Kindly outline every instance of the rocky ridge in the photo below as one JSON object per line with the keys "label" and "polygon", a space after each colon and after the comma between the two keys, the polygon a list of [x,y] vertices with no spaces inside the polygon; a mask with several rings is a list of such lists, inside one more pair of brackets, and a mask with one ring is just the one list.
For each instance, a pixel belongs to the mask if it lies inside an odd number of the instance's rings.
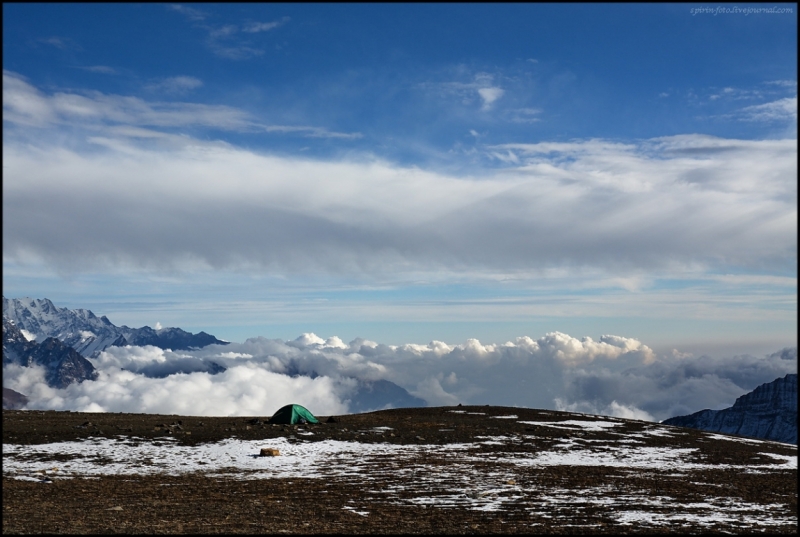
{"label": "rocky ridge", "polygon": [[738,398],[732,407],[718,411],[706,409],[689,415],[673,417],[663,421],[664,424],[765,439],[788,443],[797,444],[797,401],[798,395],[797,374],[789,374],[774,381],[760,385],[755,390]]}
{"label": "rocky ridge", "polygon": [[[55,338],[49,336],[41,343],[29,341],[12,320],[3,317],[3,365],[16,364],[25,367],[40,365],[45,367],[45,379],[48,385],[55,388],[64,388],[73,383],[89,379],[94,380],[99,375],[93,365],[76,351]],[[4,409],[6,404],[6,398],[4,393]]]}
{"label": "rocky ridge", "polygon": [[13,321],[18,328],[29,333],[40,343],[50,337],[55,338],[76,350],[79,354],[88,357],[111,346],[135,345],[139,346],[150,345],[163,349],[182,350],[204,347],[211,344],[228,344],[204,332],[194,334],[175,327],[156,329],[150,327],[132,328],[124,325],[117,327],[106,316],[98,317],[90,310],[61,308],[56,306],[48,299],[33,299],[29,298],[11,299],[3,298],[3,317]]}

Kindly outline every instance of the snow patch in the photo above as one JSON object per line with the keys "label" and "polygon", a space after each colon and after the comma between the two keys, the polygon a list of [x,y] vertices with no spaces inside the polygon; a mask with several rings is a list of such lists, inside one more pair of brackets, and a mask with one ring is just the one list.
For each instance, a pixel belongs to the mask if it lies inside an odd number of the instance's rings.
{"label": "snow patch", "polygon": [[20,329],[20,331],[25,338],[29,341],[33,341],[36,340],[36,335],[24,329]]}

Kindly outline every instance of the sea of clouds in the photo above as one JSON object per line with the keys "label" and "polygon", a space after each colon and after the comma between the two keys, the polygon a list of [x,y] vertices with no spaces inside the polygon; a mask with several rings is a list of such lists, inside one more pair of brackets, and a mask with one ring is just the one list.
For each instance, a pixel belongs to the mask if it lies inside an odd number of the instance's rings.
{"label": "sea of clouds", "polygon": [[670,356],[659,356],[637,339],[605,335],[599,341],[553,332],[536,339],[525,337],[501,344],[483,344],[473,338],[458,346],[432,340],[428,345],[411,344],[390,346],[358,338],[347,344],[335,336],[325,340],[313,334],[304,334],[292,342],[261,337],[189,351],[169,351],[150,346],[110,347],[91,360],[100,373],[97,379],[55,389],[46,385],[42,367],[3,366],[4,386],[29,396],[28,408],[104,412],[135,412],[205,416],[270,415],[285,404],[298,402],[320,416],[348,414],[350,401],[362,381],[389,380],[433,406],[464,404],[489,404],[560,410],[655,421],[708,408],[717,409],[732,405],[736,398],[766,382],[797,371],[797,348],[787,348],[763,357],[744,355],[723,358],[699,357],[674,351]]}

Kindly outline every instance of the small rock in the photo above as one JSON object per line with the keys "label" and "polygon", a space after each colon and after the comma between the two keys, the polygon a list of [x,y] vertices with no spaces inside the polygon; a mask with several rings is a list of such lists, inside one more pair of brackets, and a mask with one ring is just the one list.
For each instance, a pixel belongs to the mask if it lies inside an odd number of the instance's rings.
{"label": "small rock", "polygon": [[113,511],[121,511],[124,509],[120,506],[116,506],[111,508],[106,509],[106,510]]}

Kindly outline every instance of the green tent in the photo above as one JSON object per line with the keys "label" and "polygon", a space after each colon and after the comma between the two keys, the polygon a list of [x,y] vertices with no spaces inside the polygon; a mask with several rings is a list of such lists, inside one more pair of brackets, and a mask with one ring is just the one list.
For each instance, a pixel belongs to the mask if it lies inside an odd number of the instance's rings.
{"label": "green tent", "polygon": [[320,423],[311,412],[302,406],[294,404],[290,404],[279,409],[268,422],[272,424],[291,424],[314,423]]}

